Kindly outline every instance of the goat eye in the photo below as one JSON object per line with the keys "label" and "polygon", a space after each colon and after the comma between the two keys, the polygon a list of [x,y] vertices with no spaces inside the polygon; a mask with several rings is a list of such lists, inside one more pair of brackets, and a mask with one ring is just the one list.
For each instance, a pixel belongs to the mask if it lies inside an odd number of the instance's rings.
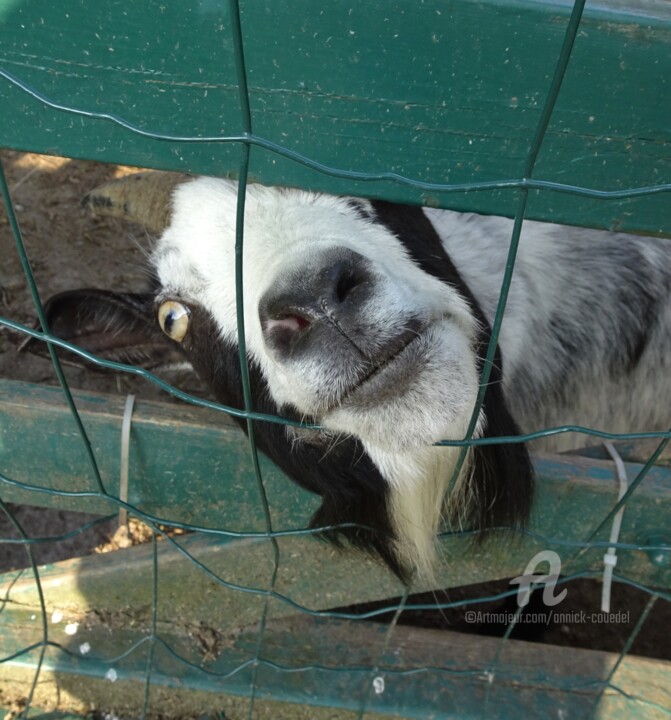
{"label": "goat eye", "polygon": [[158,322],[163,332],[171,339],[177,342],[181,342],[184,338],[188,330],[190,318],[190,313],[187,307],[176,301],[165,301],[160,306],[158,310]]}

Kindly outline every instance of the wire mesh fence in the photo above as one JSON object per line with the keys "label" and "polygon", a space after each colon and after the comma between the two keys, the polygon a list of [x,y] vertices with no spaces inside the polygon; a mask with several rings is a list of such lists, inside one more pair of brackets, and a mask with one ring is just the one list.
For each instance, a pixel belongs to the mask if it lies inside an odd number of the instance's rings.
{"label": "wire mesh fence", "polygon": [[[331,692],[316,698],[315,689],[332,683],[341,695],[337,703],[357,719],[396,711],[400,702],[402,716],[414,717],[474,715],[488,718],[502,712],[497,687],[519,680],[518,666],[509,664],[506,653],[523,608],[517,607],[486,663],[481,666],[442,664],[439,657],[430,665],[404,667],[394,661],[399,618],[404,611],[447,610],[473,601],[417,602],[397,586],[400,599],[368,611],[333,611],[301,602],[280,587],[279,577],[293,562],[278,540],[311,535],[319,531],[277,524],[271,511],[266,474],[255,445],[255,422],[297,423],[289,419],[266,416],[253,408],[248,367],[243,307],[243,261],[245,204],[252,150],[277,155],[328,176],[364,183],[384,179],[419,191],[443,194],[516,189],[517,205],[505,273],[471,422],[465,437],[439,443],[463,448],[461,463],[468,447],[493,442],[521,442],[566,432],[583,433],[610,440],[658,440],[655,447],[621,496],[586,535],[577,534],[569,541],[551,537],[537,537],[541,545],[566,547],[559,587],[587,574],[578,562],[585,553],[605,548],[658,554],[661,565],[670,549],[663,536],[646,544],[603,541],[603,533],[645,482],[671,439],[671,431],[615,435],[577,426],[544,428],[523,437],[473,439],[495,355],[531,191],[562,193],[605,201],[668,194],[670,182],[608,191],[535,179],[536,165],[571,58],[584,10],[584,0],[574,2],[554,69],[518,178],[455,184],[408,178],[396,172],[359,172],[328,166],[254,133],[240,9],[237,0],[229,0],[230,28],[240,115],[240,133],[211,137],[171,135],[151,132],[117,114],[87,110],[46,95],[3,66],[0,75],[14,89],[71,118],[83,117],[109,121],[135,136],[163,142],[231,144],[239,149],[236,243],[237,332],[245,409],[229,408],[178,390],[148,371],[98,358],[51,334],[4,172],[0,168],[0,185],[10,227],[39,322],[36,330],[7,317],[0,318],[2,326],[45,343],[70,417],[88,463],[90,480],[83,489],[73,490],[20,481],[2,472],[0,480],[7,493],[21,491],[24,497],[49,494],[51,504],[68,501],[71,505],[93,499],[113,513],[122,510],[142,520],[152,530],[139,566],[146,582],[140,594],[146,605],[141,632],[126,637],[127,644],[120,654],[98,654],[54,639],[53,622],[44,592],[44,574],[33,557],[33,548],[41,542],[57,542],[60,538],[30,537],[7,502],[0,499],[1,508],[15,529],[16,537],[1,540],[24,546],[41,625],[39,640],[10,649],[1,659],[4,666],[23,664],[36,668],[18,715],[29,717],[44,666],[55,667],[65,655],[74,660],[77,673],[100,675],[114,682],[128,657],[136,662],[123,678],[142,682],[141,718],[152,716],[152,692],[171,679],[192,689],[221,687],[244,699],[234,711],[241,717],[256,717],[268,696],[325,706],[332,698]],[[233,529],[178,521],[174,515],[149,513],[118,490],[108,488],[98,455],[61,367],[58,350],[65,348],[106,369],[137,375],[189,404],[246,419],[249,458],[256,484],[254,501],[261,510],[261,525],[254,529]],[[190,565],[192,571],[207,578],[219,591],[238,595],[234,624],[254,623],[254,631],[217,665],[203,660],[219,659],[226,643],[215,629],[191,628],[188,632],[199,637],[200,661],[165,633],[164,576],[181,578],[183,570],[163,570],[167,549]],[[315,620],[364,620],[391,614],[391,621],[364,654],[347,656],[350,664],[326,662],[321,654],[282,655],[273,649],[279,638],[268,627],[277,605]],[[575,708],[586,718],[597,714],[604,695],[611,692],[630,698],[631,685],[617,683],[618,671],[658,600],[670,601],[668,590],[615,573],[615,580],[641,588],[649,597],[608,671],[563,678],[537,676],[546,703],[554,691],[589,692]],[[232,539],[259,543],[259,550],[249,554],[262,568],[256,583],[237,581],[199,547],[174,535],[175,528],[211,542],[213,547]],[[449,708],[442,707],[441,687],[454,687],[466,693],[475,681],[479,683],[473,702],[462,699]],[[334,642],[346,637],[353,644],[358,631],[316,624],[312,632]],[[671,711],[662,692],[658,697],[638,695],[633,700],[666,717]],[[1,613],[11,622],[10,605],[14,584],[25,581],[26,573],[20,570],[9,582]],[[127,613],[110,624],[119,637],[133,624]],[[403,693],[427,696],[425,705],[403,704]],[[515,588],[477,599],[481,602],[518,595]],[[517,692],[518,709],[540,701]],[[562,709],[546,707],[543,711],[553,716]],[[307,632],[300,624],[287,632]],[[432,702],[439,708],[427,712]]]}

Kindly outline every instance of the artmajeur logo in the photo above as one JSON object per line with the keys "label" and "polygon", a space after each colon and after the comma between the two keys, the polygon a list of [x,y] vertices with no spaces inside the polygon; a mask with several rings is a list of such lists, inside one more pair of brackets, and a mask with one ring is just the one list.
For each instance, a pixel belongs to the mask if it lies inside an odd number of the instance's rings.
{"label": "artmajeur logo", "polygon": [[[561,570],[561,558],[555,551],[546,550],[538,553],[529,561],[523,574],[510,580],[510,585],[518,585],[517,598],[518,609],[514,612],[504,607],[494,611],[474,609],[465,611],[465,620],[469,623],[508,625],[522,623],[571,625],[575,624],[602,623],[631,624],[630,610],[614,612],[592,612],[586,609],[569,609],[565,612],[561,612],[556,609],[533,612],[529,610],[521,611],[529,605],[532,588],[543,586],[542,599],[545,606],[553,609],[566,598],[568,593],[566,588],[557,593],[556,586]],[[547,574],[538,573],[539,566],[547,563]]]}
{"label": "artmajeur logo", "polygon": [[[523,574],[510,580],[510,585],[519,585],[517,596],[517,603],[520,608],[524,607],[529,603],[532,586],[544,585],[542,598],[545,605],[549,607],[555,606],[564,600],[567,594],[567,589],[563,589],[559,594],[554,594],[558,578],[561,571],[561,559],[555,551],[545,550],[536,554],[528,563]],[[549,573],[544,575],[536,574],[537,568],[543,563],[549,563]]]}

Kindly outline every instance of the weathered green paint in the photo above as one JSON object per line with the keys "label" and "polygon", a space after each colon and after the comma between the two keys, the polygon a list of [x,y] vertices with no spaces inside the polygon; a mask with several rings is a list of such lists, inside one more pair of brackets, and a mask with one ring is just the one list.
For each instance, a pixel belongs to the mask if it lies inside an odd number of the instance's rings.
{"label": "weathered green paint", "polygon": [[[428,183],[466,183],[519,178],[557,57],[570,10],[570,2],[438,0],[389,4],[386,0],[274,3],[240,0],[254,135],[344,172],[393,173]],[[0,0],[0,68],[60,105],[86,112],[117,115],[150,135],[134,134],[107,119],[96,119],[49,107],[0,76],[0,145],[71,156],[225,176],[238,168],[239,149],[235,143],[156,139],[155,135],[196,138],[240,137],[242,131],[228,3],[187,0],[178,3],[63,0],[57,2]],[[623,9],[617,2],[587,5],[566,77],[535,169],[534,178],[603,190],[619,190],[671,182],[671,136],[668,123],[671,68],[671,7],[667,2],[637,0]],[[359,181],[329,176],[257,147],[252,151],[252,176],[264,182],[512,215],[518,198],[513,190],[448,195],[384,181]],[[531,192],[528,217],[615,228],[671,232],[668,193],[615,202],[583,198],[552,192]]]}
{"label": "weathered green paint", "polygon": [[[239,532],[259,532],[261,525],[245,435],[221,420],[222,415],[181,405],[138,402],[131,434],[130,503],[167,521]],[[449,563],[437,576],[436,587],[450,587],[521,574],[530,558],[540,549],[557,549],[569,573],[599,568],[604,548],[589,550],[571,565],[568,561],[577,549],[560,544],[587,538],[617,501],[617,486],[612,462],[569,456],[548,456],[537,460],[539,483],[531,529],[544,537],[505,542],[496,539],[474,549],[469,537],[455,536],[442,540]],[[0,384],[0,422],[4,451],[0,459],[0,472],[12,480],[52,489],[79,491],[92,489],[80,440],[58,390],[2,380]],[[308,535],[280,537],[281,561],[278,591],[292,596],[300,604],[319,609],[398,594],[400,588],[385,569],[352,553],[340,555]],[[113,556],[73,560],[46,571],[45,578],[58,581],[57,603],[67,603],[61,583],[74,583],[80,593],[73,606],[116,610],[130,597],[148,609],[150,602],[151,553],[149,547],[132,549]],[[75,397],[85,426],[90,433],[110,497],[71,498],[20,488],[0,481],[0,495],[10,501],[108,513],[115,508],[123,399],[76,393]],[[214,584],[164,542],[159,550],[163,581],[170,592],[160,593],[167,604],[180,604],[182,616],[199,609],[200,617],[217,617],[219,623],[241,622],[241,613],[257,611],[251,600],[233,591],[211,594]],[[270,575],[270,545],[265,538],[235,540],[209,535],[179,539],[227,580],[267,588]],[[620,541],[635,544],[665,525],[664,514],[671,496],[671,470],[654,467],[626,507]],[[262,465],[276,531],[304,528],[315,506],[315,498],[301,491],[266,460]],[[671,587],[671,567],[653,563],[644,551],[621,550],[617,573],[657,587]],[[630,462],[626,468],[633,478],[641,466]],[[292,609],[280,603],[274,614],[285,614]],[[185,583],[199,592],[179,594]],[[30,591],[31,583],[16,585]]]}
{"label": "weathered green paint", "polygon": [[[166,626],[172,623],[199,624],[230,630],[258,622],[272,573],[272,548],[266,540],[241,540],[222,543],[213,538],[193,535],[176,539],[188,557],[169,542],[159,542],[157,552],[159,572],[157,617]],[[150,544],[115,552],[66,561],[40,568],[40,580],[48,613],[60,612],[77,621],[103,613],[111,626],[122,628],[130,622],[148,628],[153,606],[153,554]],[[382,598],[399,596],[403,589],[398,581],[379,565],[366,558],[354,559],[322,543],[296,538],[280,538],[280,567],[275,589],[278,596],[271,602],[270,615],[276,617],[296,614],[301,607],[314,611]],[[0,575],[0,596],[8,599],[8,608],[16,605],[39,615],[39,603],[34,580],[28,571],[17,578],[16,571]],[[204,571],[203,566],[220,578],[220,582]]]}
{"label": "weathered green paint", "polygon": [[[262,531],[264,527],[262,511],[249,458],[249,450],[242,432],[223,413],[196,409],[186,404],[174,405],[150,402],[137,398],[132,419],[128,501],[142,511],[170,522],[185,522],[207,527],[222,527],[222,521],[228,530]],[[0,380],[0,472],[13,479],[48,489],[95,493],[93,497],[62,497],[0,486],[3,496],[12,501],[106,514],[118,510],[113,498],[118,497],[121,429],[125,398],[76,393],[77,403],[93,446],[105,487],[111,498],[98,494],[77,428],[64,403],[61,389]],[[279,509],[273,523],[280,528],[296,527],[316,506],[316,499],[287,481],[274,465],[264,459],[262,465],[272,506]]]}
{"label": "weathered green paint", "polygon": [[[384,693],[371,693],[368,707],[372,715],[423,719],[520,718],[520,708],[535,719],[556,718],[559,709],[565,717],[586,718],[596,703],[597,717],[658,719],[660,708],[671,707],[671,663],[626,656],[612,680],[614,686],[597,699],[618,656],[608,653],[508,641],[495,667],[495,657],[501,646],[497,639],[448,632],[398,627],[384,655],[385,626],[301,617],[268,624],[264,637],[262,660],[258,676],[258,696],[300,705],[325,706],[346,710],[358,710],[373,678],[370,663],[381,656],[381,669],[375,676],[384,678]],[[189,688],[213,693],[211,712],[229,695],[246,696],[250,691],[251,665],[228,677],[223,676],[255,658],[256,627],[231,636],[175,627],[159,629],[158,637],[180,656],[196,665],[187,666],[159,644],[154,647],[153,689],[164,691],[163,703],[170,697],[169,689]],[[75,636],[67,636],[58,625],[51,625],[52,639],[72,651],[71,657],[54,648],[48,649],[45,676],[57,675],[60,692],[86,696],[89,692],[73,674],[87,677],[87,684],[103,677],[112,667],[117,675],[114,690],[125,698],[113,707],[130,713],[129,701],[145,680],[147,643],[114,664],[106,659],[117,657],[146,635],[134,628],[116,629],[110,633],[104,622],[77,629]],[[26,647],[40,637],[25,623],[15,622],[10,633],[0,633],[0,640],[12,649]],[[92,648],[84,657],[78,648],[86,641]],[[164,704],[152,704],[153,712],[161,712]],[[22,662],[34,660],[35,651]]]}

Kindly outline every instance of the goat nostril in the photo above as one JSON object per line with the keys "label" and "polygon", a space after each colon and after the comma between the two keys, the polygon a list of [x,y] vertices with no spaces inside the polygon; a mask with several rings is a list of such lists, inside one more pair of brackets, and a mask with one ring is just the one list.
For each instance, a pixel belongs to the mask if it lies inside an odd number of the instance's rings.
{"label": "goat nostril", "polygon": [[348,266],[342,268],[337,280],[335,287],[335,297],[338,303],[343,303],[348,297],[354,289],[365,282],[366,276],[362,273],[358,272],[356,268]]}
{"label": "goat nostril", "polygon": [[270,332],[277,329],[292,332],[296,332],[304,330],[310,325],[310,321],[301,315],[291,314],[278,318],[271,318],[264,321],[263,326],[265,332]]}
{"label": "goat nostril", "polygon": [[285,313],[274,313],[269,317],[262,319],[262,330],[265,342],[271,351],[280,357],[284,357],[291,354],[297,346],[301,345],[306,338],[307,332],[311,325],[310,319],[301,314],[283,312]]}

